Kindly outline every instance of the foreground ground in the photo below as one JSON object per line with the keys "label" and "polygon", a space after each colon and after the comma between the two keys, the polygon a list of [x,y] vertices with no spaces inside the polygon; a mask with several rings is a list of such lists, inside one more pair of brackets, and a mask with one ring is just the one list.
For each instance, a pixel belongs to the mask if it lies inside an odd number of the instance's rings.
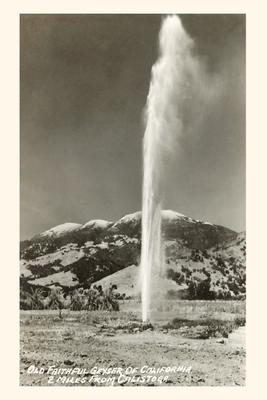
{"label": "foreground ground", "polygon": [[[21,311],[21,357],[20,380],[21,385],[80,385],[85,386],[96,385],[174,385],[187,386],[202,385],[206,386],[237,385],[245,385],[245,328],[243,324],[245,313],[245,306],[243,302],[205,301],[174,301],[165,310],[152,313],[153,325],[143,326],[140,322],[139,304],[132,302],[121,303],[121,311],[117,312],[96,311],[92,312],[76,312],[64,311],[60,319],[57,311]],[[125,378],[117,380],[121,373]],[[165,370],[156,370],[165,366]],[[104,371],[99,368],[111,368]],[[120,374],[115,368],[121,368]]]}

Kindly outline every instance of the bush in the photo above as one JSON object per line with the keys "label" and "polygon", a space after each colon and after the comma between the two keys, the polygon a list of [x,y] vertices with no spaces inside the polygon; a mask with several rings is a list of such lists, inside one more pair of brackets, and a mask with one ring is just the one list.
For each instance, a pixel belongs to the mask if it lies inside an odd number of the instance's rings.
{"label": "bush", "polygon": [[51,309],[57,309],[59,310],[60,318],[61,316],[61,311],[63,308],[67,308],[65,306],[65,299],[63,290],[60,288],[55,288],[51,290],[49,295],[47,297],[46,302],[45,300],[46,308]]}
{"label": "bush", "polygon": [[70,303],[70,309],[75,311],[80,310],[110,310],[119,311],[119,305],[114,292],[116,286],[110,286],[105,292],[100,284],[99,286],[94,285],[92,288],[84,290],[82,289],[77,289],[72,293]]}
{"label": "bush", "polygon": [[175,281],[178,284],[182,284],[184,281],[184,274],[180,272],[176,272],[172,269],[171,268],[167,270],[167,279],[171,279]]}
{"label": "bush", "polygon": [[202,300],[211,300],[216,298],[215,293],[210,289],[210,285],[211,281],[210,278],[205,279],[205,280],[198,282],[194,280],[189,281],[188,290],[189,299],[191,300],[195,299]]}
{"label": "bush", "polygon": [[238,317],[231,321],[226,321],[215,319],[192,320],[186,319],[175,318],[170,322],[163,326],[163,329],[177,330],[179,334],[186,337],[198,339],[206,339],[212,337],[222,337],[227,338],[230,333],[234,330],[240,326],[244,326],[246,322],[244,317]]}
{"label": "bush", "polygon": [[59,317],[62,318],[62,309],[69,309],[74,311],[87,310],[100,310],[119,311],[118,293],[115,293],[116,285],[112,285],[105,292],[100,284],[99,286],[94,285],[91,289],[86,289],[80,288],[75,290],[67,296],[63,289],[59,287],[51,290],[46,294],[43,288],[37,288],[27,287],[27,289],[21,289],[20,296],[20,309],[29,310],[46,309],[59,310]]}
{"label": "bush", "polygon": [[27,290],[21,289],[20,292],[20,309],[27,310],[40,310],[45,308],[44,299],[44,291],[40,288],[35,288],[31,287]]}

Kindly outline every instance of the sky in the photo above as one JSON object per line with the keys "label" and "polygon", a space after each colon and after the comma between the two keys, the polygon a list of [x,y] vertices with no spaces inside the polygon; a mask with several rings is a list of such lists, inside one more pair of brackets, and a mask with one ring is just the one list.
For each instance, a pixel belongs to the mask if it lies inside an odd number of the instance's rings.
{"label": "sky", "polygon": [[[158,14],[118,15],[68,14],[49,15],[41,14],[29,15],[23,14],[20,23],[20,227],[22,240],[64,222],[84,223],[92,219],[105,219],[114,221],[129,213],[141,210],[142,186],[142,140],[145,128],[143,114],[150,82],[151,68],[158,56],[158,35],[163,16]],[[219,82],[218,94],[204,111],[200,103],[201,120],[194,118],[194,113],[190,113],[191,132],[181,137],[174,151],[174,157],[166,172],[166,185],[163,208],[177,211],[194,218],[222,225],[237,231],[245,230],[245,163],[246,159],[245,136],[245,16],[230,14],[181,14],[181,19],[184,27],[195,43],[195,52],[205,67],[206,72]]]}

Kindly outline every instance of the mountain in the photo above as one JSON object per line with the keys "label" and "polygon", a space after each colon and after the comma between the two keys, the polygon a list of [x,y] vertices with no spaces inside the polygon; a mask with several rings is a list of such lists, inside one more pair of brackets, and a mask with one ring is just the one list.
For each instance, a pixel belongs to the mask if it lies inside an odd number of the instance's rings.
{"label": "mountain", "polygon": [[64,223],[48,230],[40,234],[41,237],[59,237],[64,235],[70,232],[77,231],[83,225],[76,223]]}
{"label": "mountain", "polygon": [[[141,211],[126,215],[115,222],[100,220],[91,220],[84,224],[70,223],[65,223],[35,235],[32,239],[21,242],[21,272],[22,284],[46,287],[60,286],[67,290],[71,290],[77,287],[88,287],[95,283],[105,286],[111,283],[117,284],[119,291],[127,296],[133,296],[138,295],[138,266],[140,261],[141,241]],[[224,227],[193,219],[177,212],[169,210],[162,210],[162,234],[166,257],[166,274],[167,278],[166,290],[170,296],[181,296],[184,290],[190,297],[202,290],[207,291],[207,287],[203,289],[201,285],[209,285],[209,290],[218,297],[229,298],[242,297],[244,293],[245,265],[245,236]]]}

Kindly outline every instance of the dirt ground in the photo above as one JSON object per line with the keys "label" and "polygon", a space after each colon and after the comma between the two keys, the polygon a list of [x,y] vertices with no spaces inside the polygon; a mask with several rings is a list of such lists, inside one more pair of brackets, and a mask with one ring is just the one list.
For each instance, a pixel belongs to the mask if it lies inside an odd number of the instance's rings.
{"label": "dirt ground", "polygon": [[[245,327],[241,326],[230,333],[228,337],[211,337],[207,339],[197,339],[185,336],[175,329],[167,329],[161,321],[143,329],[139,327],[138,316],[130,311],[110,312],[77,312],[63,311],[63,318],[59,319],[57,311],[21,311],[21,347],[20,384],[24,386],[92,386],[115,385],[128,386],[147,385],[151,386],[164,385],[191,386],[228,386],[245,385]],[[244,310],[238,309],[238,314],[232,310],[232,315],[236,317],[244,314]],[[231,313],[221,312],[222,319]],[[107,371],[99,371],[99,368],[111,368]],[[126,379],[117,379],[122,374]],[[166,368],[158,371],[152,368]],[[120,374],[115,368],[122,368]],[[141,376],[145,381],[139,380]]]}

